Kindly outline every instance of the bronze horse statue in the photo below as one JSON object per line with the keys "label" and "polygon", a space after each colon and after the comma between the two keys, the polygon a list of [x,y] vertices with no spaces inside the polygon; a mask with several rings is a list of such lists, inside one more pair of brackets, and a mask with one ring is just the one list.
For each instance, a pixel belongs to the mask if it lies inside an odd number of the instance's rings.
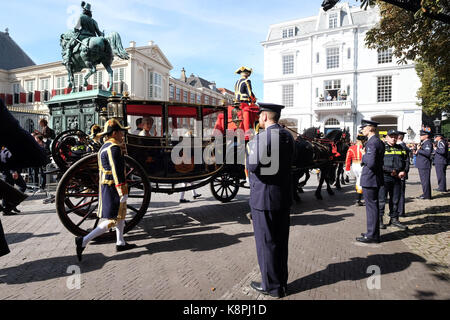
{"label": "bronze horse statue", "polygon": [[[113,71],[111,67],[114,57],[117,56],[122,59],[129,59],[129,55],[123,47],[120,36],[117,32],[113,32],[104,37],[91,37],[81,40],[75,40],[78,42],[69,60],[65,65],[68,72],[68,80],[69,88],[72,88],[74,84],[74,74],[81,71],[85,68],[89,68],[89,72],[85,75],[83,85],[87,87],[89,77],[97,71],[96,65],[102,63],[109,75],[109,85],[107,89],[108,91],[112,91],[113,79]],[[64,55],[67,49],[67,45],[74,36],[74,31],[69,31],[61,35],[60,39],[60,43],[63,55]]]}

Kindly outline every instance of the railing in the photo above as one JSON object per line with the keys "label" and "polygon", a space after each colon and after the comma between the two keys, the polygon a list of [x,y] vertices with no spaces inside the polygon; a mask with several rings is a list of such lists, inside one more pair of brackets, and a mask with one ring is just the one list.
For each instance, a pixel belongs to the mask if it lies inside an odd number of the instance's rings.
{"label": "railing", "polygon": [[352,105],[352,101],[349,99],[345,100],[329,101],[318,102],[316,103],[316,107],[320,109],[351,109]]}

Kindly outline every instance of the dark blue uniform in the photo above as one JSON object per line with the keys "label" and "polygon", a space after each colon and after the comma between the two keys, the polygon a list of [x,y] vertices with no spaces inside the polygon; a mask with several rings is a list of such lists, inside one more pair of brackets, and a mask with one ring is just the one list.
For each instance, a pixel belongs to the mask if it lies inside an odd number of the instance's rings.
{"label": "dark blue uniform", "polygon": [[[292,199],[291,167],[294,149],[294,140],[290,133],[276,123],[260,133],[249,142],[247,149],[248,153],[247,162],[251,190],[250,195],[250,201],[258,261],[262,277],[262,289],[271,294],[274,294],[287,287],[288,271],[287,263],[288,257],[288,244],[290,220],[289,216]],[[264,154],[273,158],[269,164]]]}
{"label": "dark blue uniform", "polygon": [[448,159],[448,149],[447,144],[445,140],[441,140],[437,142],[437,144],[435,152],[435,156],[434,161],[435,167],[438,183],[438,190],[443,192],[447,192],[446,179],[446,174]]}
{"label": "dark blue uniform", "polygon": [[399,215],[399,205],[401,193],[401,179],[397,176],[401,172],[406,172],[408,166],[409,170],[409,162],[407,162],[407,156],[406,151],[402,146],[397,144],[391,147],[388,143],[385,143],[385,151],[383,168],[384,174],[384,184],[380,187],[379,194],[380,220],[381,225],[385,210],[385,204],[387,195],[389,195],[389,215],[391,219],[398,219]]}
{"label": "dark blue uniform", "polygon": [[421,149],[418,150],[416,156],[416,167],[418,168],[420,179],[422,185],[423,195],[422,195],[424,199],[431,199],[431,184],[430,180],[431,170],[431,157],[433,150],[432,141],[428,139],[421,142]]}
{"label": "dark blue uniform", "polygon": [[410,167],[410,157],[411,151],[403,141],[402,142],[398,144],[404,149],[407,155],[407,164],[408,164],[405,170],[406,174],[406,176],[402,179],[401,180],[401,192],[399,201],[398,206],[399,216],[405,216],[406,212],[405,211],[405,203],[406,183],[407,178],[408,180],[408,175]]}
{"label": "dark blue uniform", "polygon": [[239,102],[244,102],[249,103],[255,100],[255,96],[252,90],[251,80],[245,78],[241,78],[236,82],[235,87],[235,100]]}
{"label": "dark blue uniform", "polygon": [[383,162],[385,147],[382,141],[377,136],[372,136],[367,142],[365,146],[365,154],[363,155],[362,162],[361,186],[363,189],[363,194],[366,205],[367,227],[367,232],[365,235],[367,239],[379,240],[380,236],[379,213],[379,188],[384,185]]}

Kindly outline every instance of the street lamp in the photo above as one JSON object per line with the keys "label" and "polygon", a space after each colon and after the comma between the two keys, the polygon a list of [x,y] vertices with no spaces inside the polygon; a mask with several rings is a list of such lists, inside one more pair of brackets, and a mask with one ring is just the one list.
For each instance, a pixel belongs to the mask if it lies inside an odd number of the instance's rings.
{"label": "street lamp", "polygon": [[433,121],[433,123],[436,129],[436,133],[439,134],[440,132],[440,128],[441,120],[437,119]]}

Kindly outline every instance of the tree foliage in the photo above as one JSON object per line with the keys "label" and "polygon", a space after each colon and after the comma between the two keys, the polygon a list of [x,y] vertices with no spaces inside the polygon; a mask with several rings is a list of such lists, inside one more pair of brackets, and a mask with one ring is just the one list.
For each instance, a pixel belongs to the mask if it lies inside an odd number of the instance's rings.
{"label": "tree foliage", "polygon": [[422,62],[418,62],[416,65],[416,71],[421,81],[422,85],[417,94],[418,98],[421,99],[421,104],[425,113],[429,115],[439,114],[443,111],[450,112],[450,83],[446,77],[437,75],[435,69]]}
{"label": "tree foliage", "polygon": [[[448,108],[448,99],[434,98],[430,96],[430,91],[437,95],[441,98],[446,91],[448,97],[448,85],[450,81],[450,24],[430,18],[417,12],[415,13],[387,3],[383,1],[376,1],[380,9],[381,20],[376,26],[367,32],[365,41],[369,48],[382,50],[392,48],[394,57],[399,58],[399,63],[405,63],[409,60],[418,62],[417,70],[423,84],[418,94],[422,101],[422,105],[425,112],[443,110]],[[446,13],[450,0],[421,0],[422,5],[429,6],[437,13]],[[442,104],[445,100],[447,104]]]}

